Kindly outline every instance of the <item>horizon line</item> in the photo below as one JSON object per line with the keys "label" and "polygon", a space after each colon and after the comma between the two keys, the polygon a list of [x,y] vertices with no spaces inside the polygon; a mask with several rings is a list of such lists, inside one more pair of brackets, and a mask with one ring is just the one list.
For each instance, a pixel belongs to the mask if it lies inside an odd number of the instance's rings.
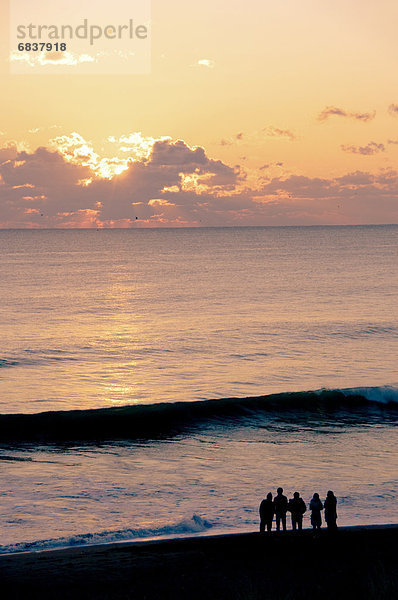
{"label": "horizon line", "polygon": [[0,232],[3,231],[97,231],[144,231],[149,230],[153,231],[172,230],[191,230],[214,229],[249,229],[304,228],[333,228],[366,227],[397,227],[398,223],[365,223],[363,224],[325,224],[295,225],[291,224],[287,225],[216,225],[175,227],[171,226],[165,227],[97,227],[19,227],[0,228]]}

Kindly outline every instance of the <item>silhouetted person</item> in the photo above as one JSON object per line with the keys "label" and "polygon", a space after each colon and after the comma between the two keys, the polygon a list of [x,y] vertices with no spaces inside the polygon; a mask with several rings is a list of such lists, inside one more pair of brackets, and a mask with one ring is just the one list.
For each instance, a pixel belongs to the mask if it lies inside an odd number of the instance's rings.
{"label": "silhouetted person", "polygon": [[265,533],[265,527],[267,528],[267,532],[270,532],[272,528],[272,524],[274,513],[274,504],[272,498],[272,493],[268,493],[266,499],[263,499],[260,505],[259,511],[260,515],[260,533]]}
{"label": "silhouetted person", "polygon": [[306,511],[306,505],[304,501],[300,496],[299,492],[294,492],[293,499],[289,500],[288,509],[291,513],[292,529],[295,530],[297,529],[301,531],[302,527],[303,516]]}
{"label": "silhouetted person", "polygon": [[337,500],[332,490],[327,491],[327,496],[324,503],[325,515],[325,519],[327,526],[329,530],[333,530],[337,529]]}
{"label": "silhouetted person", "polygon": [[310,501],[311,519],[311,524],[314,530],[315,531],[321,528],[322,520],[321,516],[321,512],[323,509],[323,505],[319,497],[319,493],[314,493],[312,500]]}
{"label": "silhouetted person", "polygon": [[282,521],[283,531],[286,531],[286,515],[288,508],[288,502],[287,497],[283,495],[283,488],[277,488],[277,494],[274,500],[274,505],[276,521],[276,527],[277,531],[280,531],[280,524]]}

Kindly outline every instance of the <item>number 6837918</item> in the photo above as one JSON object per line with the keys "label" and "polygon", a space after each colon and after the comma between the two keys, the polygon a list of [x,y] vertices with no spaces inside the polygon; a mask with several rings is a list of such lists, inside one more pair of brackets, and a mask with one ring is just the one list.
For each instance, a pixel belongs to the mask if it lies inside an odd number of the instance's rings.
{"label": "number 6837918", "polygon": [[40,52],[47,51],[49,52],[54,51],[66,51],[67,48],[66,43],[57,43],[59,42],[53,43],[46,42],[36,43],[26,43],[18,43],[18,51],[25,51],[29,52],[31,51],[35,52],[40,51]]}

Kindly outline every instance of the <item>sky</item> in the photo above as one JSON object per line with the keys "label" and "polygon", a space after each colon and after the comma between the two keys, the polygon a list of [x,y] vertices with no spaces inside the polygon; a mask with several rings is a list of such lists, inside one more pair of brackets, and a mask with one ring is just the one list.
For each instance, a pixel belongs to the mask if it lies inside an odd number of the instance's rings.
{"label": "sky", "polygon": [[[150,25],[151,62],[147,73],[104,73],[82,74],[72,60],[54,75],[47,66],[20,74],[11,71],[17,54],[9,24],[10,2],[1,0],[0,81],[0,228],[241,226],[250,225],[325,225],[398,223],[398,101],[397,38],[398,6],[395,0],[245,0],[201,0],[200,4],[177,0],[152,0]],[[119,0],[120,19],[132,2]],[[97,20],[105,3],[100,0],[95,4]],[[10,0],[18,5],[26,0]]]}

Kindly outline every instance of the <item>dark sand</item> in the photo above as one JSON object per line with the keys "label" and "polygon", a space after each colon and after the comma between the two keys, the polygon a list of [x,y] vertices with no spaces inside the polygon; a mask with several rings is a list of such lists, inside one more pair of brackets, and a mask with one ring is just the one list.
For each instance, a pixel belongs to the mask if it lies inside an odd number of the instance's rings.
{"label": "dark sand", "polygon": [[181,599],[286,600],[305,599],[340,600],[341,598],[387,600],[398,598],[398,526],[343,528],[333,536],[324,531],[315,539],[311,532],[263,535],[252,533],[175,540],[117,544],[55,551],[4,556],[0,557],[0,599],[68,599],[77,598],[92,599],[177,600]]}

